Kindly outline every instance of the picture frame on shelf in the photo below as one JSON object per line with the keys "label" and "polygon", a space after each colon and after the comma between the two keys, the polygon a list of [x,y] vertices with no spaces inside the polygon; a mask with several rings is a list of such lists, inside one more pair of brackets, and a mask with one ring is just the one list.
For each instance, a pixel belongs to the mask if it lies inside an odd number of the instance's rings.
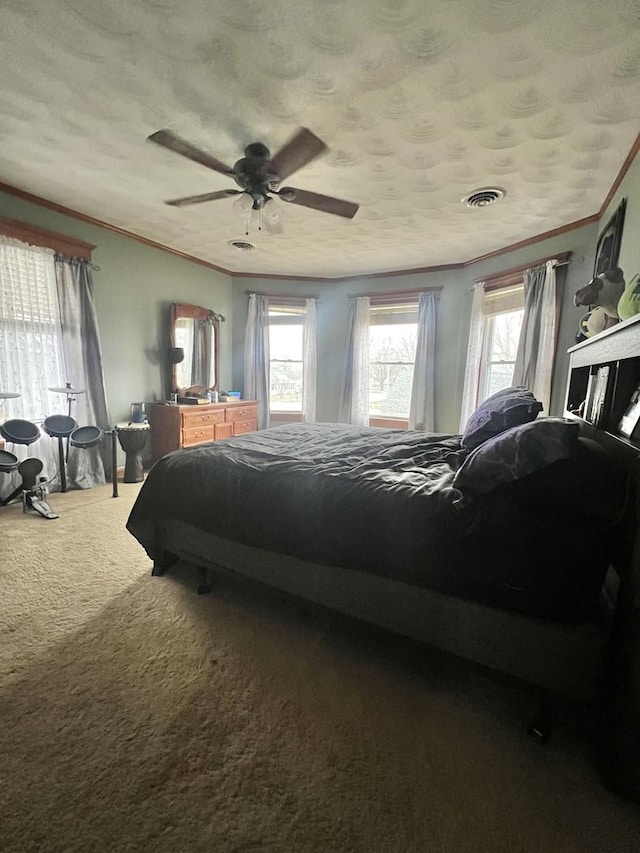
{"label": "picture frame on shelf", "polygon": [[594,265],[593,277],[614,268],[618,265],[618,261],[625,216],[627,199],[624,197],[600,234],[597,241]]}
{"label": "picture frame on shelf", "polygon": [[632,438],[633,435],[640,423],[640,383],[631,396],[630,400],[618,426],[619,433],[628,438]]}

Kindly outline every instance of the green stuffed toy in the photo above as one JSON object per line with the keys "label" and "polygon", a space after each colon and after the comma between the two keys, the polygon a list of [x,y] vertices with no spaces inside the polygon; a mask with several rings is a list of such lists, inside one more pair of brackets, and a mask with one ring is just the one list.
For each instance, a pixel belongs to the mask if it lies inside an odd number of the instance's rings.
{"label": "green stuffed toy", "polygon": [[626,286],[622,295],[617,304],[617,312],[621,320],[626,320],[640,312],[640,274],[636,273]]}

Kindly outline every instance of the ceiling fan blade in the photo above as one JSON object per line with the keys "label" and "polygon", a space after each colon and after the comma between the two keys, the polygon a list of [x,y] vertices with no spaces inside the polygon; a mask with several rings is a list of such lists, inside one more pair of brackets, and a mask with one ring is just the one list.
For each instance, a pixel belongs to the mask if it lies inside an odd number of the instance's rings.
{"label": "ceiling fan blade", "polygon": [[225,198],[234,195],[241,194],[241,192],[233,189],[224,190],[192,196],[168,200],[165,203],[172,206],[179,207]]}
{"label": "ceiling fan blade", "polygon": [[226,175],[233,175],[233,170],[215,158],[198,149],[194,146],[172,133],[172,131],[164,129],[151,134],[147,139],[161,146],[184,156],[191,160],[199,163],[213,170]]}
{"label": "ceiling fan blade", "polygon": [[317,157],[327,148],[326,144],[308,129],[301,127],[284,147],[277,152],[271,161],[277,175],[282,179],[287,177]]}
{"label": "ceiling fan blade", "polygon": [[351,219],[355,216],[359,208],[358,204],[336,198],[323,195],[308,191],[287,187],[280,191],[280,197],[284,201]]}

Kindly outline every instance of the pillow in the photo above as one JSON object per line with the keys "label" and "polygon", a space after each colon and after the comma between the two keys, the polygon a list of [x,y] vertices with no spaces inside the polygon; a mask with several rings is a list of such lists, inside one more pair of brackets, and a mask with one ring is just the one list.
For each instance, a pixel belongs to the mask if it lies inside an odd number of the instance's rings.
{"label": "pillow", "polygon": [[476,496],[490,492],[504,484],[518,480],[545,468],[557,461],[570,458],[575,451],[579,433],[579,423],[562,418],[549,417],[512,427],[487,440],[470,454],[454,476],[451,486],[461,494],[453,502],[458,506],[465,506]]}
{"label": "pillow", "polygon": [[543,407],[530,391],[523,386],[514,386],[498,392],[483,402],[468,419],[461,441],[462,447],[468,451],[475,449],[488,439],[511,427],[527,423],[534,420]]}

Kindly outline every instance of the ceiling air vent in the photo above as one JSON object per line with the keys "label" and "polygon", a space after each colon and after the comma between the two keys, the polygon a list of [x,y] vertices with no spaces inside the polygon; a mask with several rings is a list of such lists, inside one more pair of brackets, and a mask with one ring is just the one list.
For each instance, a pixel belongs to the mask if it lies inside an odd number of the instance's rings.
{"label": "ceiling air vent", "polygon": [[247,241],[241,240],[231,240],[227,242],[229,246],[243,252],[248,251],[255,249],[255,244]]}
{"label": "ceiling air vent", "polygon": [[465,206],[473,208],[481,208],[493,204],[502,199],[505,195],[505,190],[495,187],[484,187],[476,190],[464,197],[461,201]]}

